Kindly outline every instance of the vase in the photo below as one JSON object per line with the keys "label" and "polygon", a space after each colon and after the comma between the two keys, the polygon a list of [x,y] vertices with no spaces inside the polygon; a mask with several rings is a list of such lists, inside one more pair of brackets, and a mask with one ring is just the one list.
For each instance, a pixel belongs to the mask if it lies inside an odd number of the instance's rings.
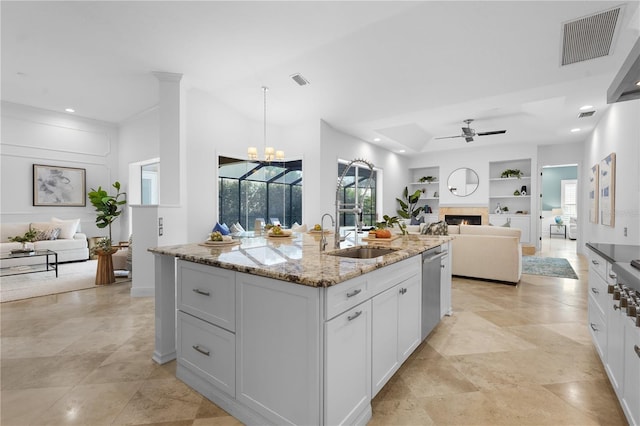
{"label": "vase", "polygon": [[494,211],[495,214],[502,214],[502,209],[500,203],[497,203],[497,206],[495,210]]}

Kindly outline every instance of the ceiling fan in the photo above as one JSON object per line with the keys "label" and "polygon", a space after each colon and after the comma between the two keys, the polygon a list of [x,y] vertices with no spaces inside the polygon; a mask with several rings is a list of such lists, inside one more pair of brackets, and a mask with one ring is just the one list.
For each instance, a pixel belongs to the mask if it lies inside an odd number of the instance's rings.
{"label": "ceiling fan", "polygon": [[436,139],[457,138],[461,137],[465,138],[466,142],[470,142],[474,141],[474,136],[484,136],[489,135],[502,134],[506,133],[506,130],[500,130],[484,132],[475,132],[477,131],[469,126],[475,119],[466,119],[462,121],[466,124],[466,127],[462,127],[462,134],[454,136],[440,137],[434,138]]}

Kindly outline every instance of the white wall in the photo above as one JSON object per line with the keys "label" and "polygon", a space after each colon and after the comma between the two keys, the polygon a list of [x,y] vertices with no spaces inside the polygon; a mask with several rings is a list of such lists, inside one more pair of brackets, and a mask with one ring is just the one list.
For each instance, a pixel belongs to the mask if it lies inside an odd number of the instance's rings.
{"label": "white wall", "polygon": [[[640,119],[640,99],[613,104],[601,119],[596,128],[585,144],[584,159],[581,170],[582,176],[589,176],[590,168],[612,152],[616,152],[615,221],[615,227],[585,222],[584,242],[627,244],[640,245]],[[588,202],[588,188],[586,184],[581,193],[583,199]],[[588,217],[588,204],[582,205],[583,216]],[[624,236],[624,227],[628,227],[628,236]]]}
{"label": "white wall", "polygon": [[[70,114],[54,112],[6,102],[2,102],[2,123],[0,149],[1,187],[0,221],[5,222],[20,222],[47,221],[53,216],[65,219],[80,218],[82,231],[90,237],[107,235],[108,231],[96,228],[94,209],[87,200],[87,207],[36,207],[32,205],[33,184],[32,173],[32,164],[39,164],[82,168],[86,169],[86,184],[85,193],[91,189],[101,186],[109,191],[113,182],[120,179],[118,164],[118,130],[115,124],[77,117]],[[114,240],[120,239],[122,221],[117,221],[111,226]]]}
{"label": "white wall", "polygon": [[[129,181],[131,177],[129,167],[132,163],[136,163],[158,157],[159,155],[159,138],[158,109],[155,107],[127,120],[121,124],[119,134],[119,154],[118,169],[124,189],[128,194],[132,193],[131,186]],[[131,217],[129,207],[121,217],[121,239],[128,240],[128,234],[130,227]],[[128,197],[131,204],[136,203],[138,197]],[[132,194],[136,194],[135,190]]]}
{"label": "white wall", "polygon": [[323,213],[335,214],[335,195],[338,173],[337,160],[341,159],[349,161],[357,158],[366,160],[374,164],[376,168],[382,169],[382,182],[383,192],[382,209],[378,213],[380,217],[384,214],[395,216],[397,208],[396,197],[400,197],[404,188],[410,180],[410,176],[406,158],[341,132],[333,128],[327,123],[323,121],[320,128],[321,150],[320,162],[322,169],[318,179],[320,180],[319,207],[314,216],[308,223],[318,223]]}

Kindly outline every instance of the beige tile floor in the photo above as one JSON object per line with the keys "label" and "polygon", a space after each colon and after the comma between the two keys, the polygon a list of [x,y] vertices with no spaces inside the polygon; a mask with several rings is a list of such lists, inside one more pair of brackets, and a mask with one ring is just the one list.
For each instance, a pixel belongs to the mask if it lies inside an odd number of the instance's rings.
{"label": "beige tile floor", "polygon": [[[625,425],[624,417],[593,346],[586,328],[587,262],[575,254],[575,242],[561,239],[546,239],[540,255],[568,258],[581,280],[560,279],[525,275],[518,286],[454,278],[453,289],[454,315],[444,319],[373,401],[373,425]],[[236,420],[175,378],[175,362],[160,367],[150,359],[153,347],[153,298],[130,298],[129,283],[1,304],[1,424],[5,426],[22,425],[132,425],[149,424],[187,426],[239,424]]]}

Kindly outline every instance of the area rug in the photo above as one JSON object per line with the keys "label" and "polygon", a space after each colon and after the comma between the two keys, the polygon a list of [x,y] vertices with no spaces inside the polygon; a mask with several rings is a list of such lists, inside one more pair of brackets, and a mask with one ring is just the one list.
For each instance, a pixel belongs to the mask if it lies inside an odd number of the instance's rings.
{"label": "area rug", "polygon": [[539,275],[564,278],[579,279],[569,262],[564,258],[541,257],[533,256],[522,256],[522,266],[524,274]]}
{"label": "area rug", "polygon": [[[89,260],[85,262],[69,263],[64,263],[59,265],[58,278],[55,277],[55,272],[46,272],[8,276],[0,278],[0,302],[7,302],[48,295],[96,287],[95,284],[95,278],[97,266],[97,260]],[[118,284],[130,280],[126,278],[117,278]]]}

